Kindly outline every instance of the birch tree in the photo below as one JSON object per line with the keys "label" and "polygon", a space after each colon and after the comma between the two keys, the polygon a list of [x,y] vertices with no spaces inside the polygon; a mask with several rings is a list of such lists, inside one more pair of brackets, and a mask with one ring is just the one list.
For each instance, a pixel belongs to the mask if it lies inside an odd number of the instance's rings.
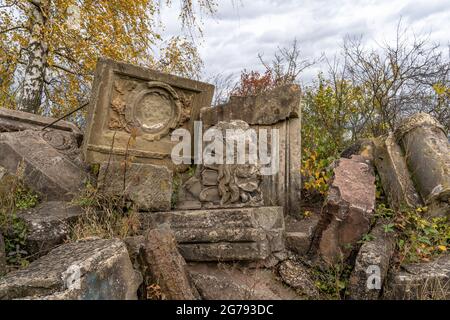
{"label": "birch tree", "polygon": [[[35,113],[49,114],[57,116],[74,108],[87,100],[90,93],[90,86],[97,59],[101,56],[194,78],[198,78],[202,65],[197,50],[190,37],[178,36],[164,40],[161,35],[164,25],[161,19],[160,10],[165,7],[172,6],[172,1],[130,0],[0,0],[0,107],[13,108]],[[181,25],[192,30],[200,29],[197,17],[201,14],[214,14],[216,6],[215,0],[179,0],[179,20]]]}

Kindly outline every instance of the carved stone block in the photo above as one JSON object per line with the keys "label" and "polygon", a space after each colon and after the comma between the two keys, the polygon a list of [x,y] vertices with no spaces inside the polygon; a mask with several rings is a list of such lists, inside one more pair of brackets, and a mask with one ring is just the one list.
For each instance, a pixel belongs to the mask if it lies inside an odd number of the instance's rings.
{"label": "carved stone block", "polygon": [[[170,140],[170,132],[177,128],[184,128],[192,131],[194,121],[199,119],[200,109],[206,106],[210,106],[214,89],[212,85],[150,70],[143,68],[106,59],[100,59],[97,66],[92,92],[91,101],[83,150],[86,163],[101,163],[108,160],[111,153],[116,161],[121,161],[126,155],[132,157],[134,162],[165,165],[172,169],[175,167],[170,158],[172,147],[177,143]],[[130,143],[132,134],[137,140]]]}

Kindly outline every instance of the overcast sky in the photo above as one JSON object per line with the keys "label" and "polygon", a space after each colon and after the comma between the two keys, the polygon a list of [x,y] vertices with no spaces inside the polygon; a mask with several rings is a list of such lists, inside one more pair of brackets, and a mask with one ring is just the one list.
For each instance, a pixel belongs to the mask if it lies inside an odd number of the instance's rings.
{"label": "overcast sky", "polygon": [[[401,16],[403,25],[410,27],[417,33],[430,33],[431,39],[446,47],[450,42],[450,0],[248,0],[220,0],[217,14],[213,17],[203,17],[204,35],[202,39],[196,38],[201,56],[205,64],[204,78],[219,73],[232,73],[239,74],[241,70],[261,70],[257,56],[259,52],[269,58],[279,46],[286,46],[296,38],[299,42],[305,57],[318,57],[323,53],[330,57],[339,51],[344,35],[363,35],[369,45],[377,42],[389,41],[395,34],[396,26]],[[162,20],[166,25],[165,36],[180,34],[175,8],[162,11]],[[303,76],[304,81],[310,80],[322,66],[318,66],[305,72]]]}

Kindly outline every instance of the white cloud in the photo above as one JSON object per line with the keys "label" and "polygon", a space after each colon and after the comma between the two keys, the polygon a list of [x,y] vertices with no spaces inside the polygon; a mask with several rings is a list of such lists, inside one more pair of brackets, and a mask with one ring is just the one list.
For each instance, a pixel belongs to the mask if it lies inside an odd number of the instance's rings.
{"label": "white cloud", "polygon": [[[205,63],[205,78],[218,73],[239,73],[242,69],[253,70],[261,69],[257,56],[259,52],[269,58],[281,46],[288,45],[294,38],[298,39],[305,57],[318,57],[323,53],[330,57],[338,52],[344,36],[363,34],[368,43],[388,41],[394,37],[397,23],[401,16],[404,25],[410,27],[417,33],[430,33],[431,40],[439,42],[444,46],[449,44],[450,16],[450,1],[436,0],[333,0],[217,0],[220,2],[217,16],[203,18],[204,38],[197,40],[201,55]],[[167,25],[165,36],[180,34],[176,3],[173,8],[163,10],[161,19]],[[304,73],[304,79],[308,80],[316,74],[318,67]]]}

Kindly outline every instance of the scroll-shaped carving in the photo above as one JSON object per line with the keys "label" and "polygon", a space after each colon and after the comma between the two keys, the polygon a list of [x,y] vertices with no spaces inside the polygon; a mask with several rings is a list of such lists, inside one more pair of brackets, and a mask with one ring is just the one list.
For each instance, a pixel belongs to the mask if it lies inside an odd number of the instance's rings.
{"label": "scroll-shaped carving", "polygon": [[[178,206],[179,208],[192,209],[206,207],[204,208],[225,207],[244,207],[263,206],[263,200],[261,186],[262,178],[260,172],[260,166],[257,164],[237,164],[237,157],[235,153],[234,164],[229,164],[199,165],[196,170],[195,175],[186,181],[183,185]],[[250,128],[248,124],[242,121],[233,121],[229,122],[221,122],[213,128],[223,132],[223,138],[222,143],[225,151],[226,145],[225,138],[227,129],[240,129],[244,131]]]}

